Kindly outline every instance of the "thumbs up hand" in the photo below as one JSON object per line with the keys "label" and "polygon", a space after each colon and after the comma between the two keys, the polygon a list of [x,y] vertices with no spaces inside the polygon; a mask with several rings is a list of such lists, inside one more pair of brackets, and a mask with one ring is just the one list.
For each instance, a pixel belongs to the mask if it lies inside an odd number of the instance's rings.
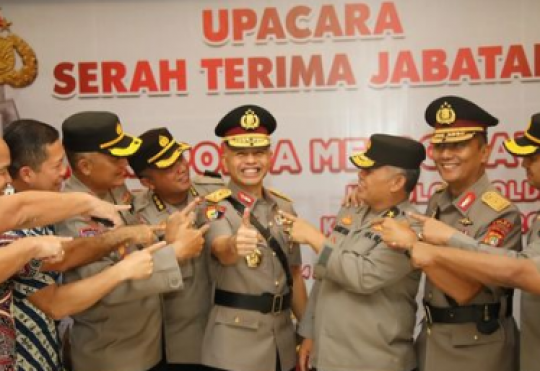
{"label": "thumbs up hand", "polygon": [[250,210],[246,208],[242,217],[242,223],[240,227],[237,232],[235,240],[235,246],[238,256],[247,256],[253,253],[257,248],[257,244],[259,239],[257,230],[251,225],[250,218]]}

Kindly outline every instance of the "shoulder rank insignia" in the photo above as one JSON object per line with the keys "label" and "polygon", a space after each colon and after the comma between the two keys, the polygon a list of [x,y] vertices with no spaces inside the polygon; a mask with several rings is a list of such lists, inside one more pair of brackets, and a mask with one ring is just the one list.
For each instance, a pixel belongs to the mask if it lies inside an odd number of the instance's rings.
{"label": "shoulder rank insignia", "polygon": [[399,209],[395,206],[393,207],[387,211],[381,216],[384,218],[393,218],[397,217],[400,213]]}
{"label": "shoulder rank insignia", "polygon": [[227,188],[223,188],[208,194],[205,198],[206,200],[210,202],[217,203],[228,197],[232,194],[231,190]]}
{"label": "shoulder rank insignia", "polygon": [[492,191],[488,191],[490,192],[485,192],[482,196],[482,200],[483,202],[494,210],[498,212],[499,212],[505,209],[512,204],[509,201],[501,195],[496,192]]}
{"label": "shoulder rank insignia", "polygon": [[278,191],[275,190],[270,188],[267,188],[268,191],[275,196],[289,202],[292,202],[292,199],[291,199]]}
{"label": "shoulder rank insignia", "polygon": [[447,188],[447,184],[445,183],[441,183],[443,184],[438,185],[435,190],[436,193],[439,193],[443,191]]}
{"label": "shoulder rank insignia", "polygon": [[152,196],[152,200],[157,210],[161,212],[162,211],[166,208],[163,202],[160,197],[156,194],[153,194]]}
{"label": "shoulder rank insignia", "polygon": [[199,192],[195,189],[196,188],[192,186],[189,190],[192,196],[195,197],[199,196]]}
{"label": "shoulder rank insignia", "polygon": [[463,211],[461,212],[466,212],[476,199],[476,195],[473,191],[467,193],[458,201],[457,202],[457,206]]}

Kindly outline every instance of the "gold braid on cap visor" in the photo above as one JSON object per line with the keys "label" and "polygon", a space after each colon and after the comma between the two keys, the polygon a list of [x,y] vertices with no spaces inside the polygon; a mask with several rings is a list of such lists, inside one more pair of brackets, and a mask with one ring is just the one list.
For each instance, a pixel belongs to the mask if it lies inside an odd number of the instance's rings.
{"label": "gold braid on cap visor", "polygon": [[374,166],[375,162],[371,159],[369,157],[365,156],[365,153],[361,153],[350,156],[349,158],[352,163],[358,167],[364,168],[368,168]]}
{"label": "gold braid on cap visor", "polygon": [[440,143],[464,141],[472,138],[476,133],[481,132],[485,132],[485,127],[471,127],[469,128],[456,128],[440,129],[436,129],[431,139],[431,143]]}
{"label": "gold braid on cap visor", "polygon": [[109,149],[109,151],[113,156],[117,156],[122,157],[133,155],[139,148],[142,143],[142,141],[140,138],[132,137],[132,140],[128,147],[122,148],[113,148]]}
{"label": "gold braid on cap visor", "polygon": [[228,143],[232,147],[240,148],[261,147],[265,147],[271,145],[270,137],[265,134],[240,134],[242,135],[237,135],[223,138],[223,141]]}
{"label": "gold braid on cap visor", "polygon": [[184,151],[190,148],[191,147],[187,145],[184,147],[180,145],[180,147],[175,150],[169,158],[157,161],[155,164],[156,167],[160,169],[167,168],[173,165],[182,154]]}
{"label": "gold braid on cap visor", "polygon": [[[147,163],[151,164],[152,163],[158,159],[168,150],[175,144],[177,143],[174,139],[170,141],[169,144],[160,151],[155,155],[149,159],[148,158]],[[182,146],[182,144],[178,143],[180,145],[178,146]]]}
{"label": "gold braid on cap visor", "polygon": [[525,156],[530,155],[536,152],[538,148],[538,147],[533,145],[521,146],[516,143],[513,139],[508,139],[503,142],[504,146],[509,153],[520,156]]}

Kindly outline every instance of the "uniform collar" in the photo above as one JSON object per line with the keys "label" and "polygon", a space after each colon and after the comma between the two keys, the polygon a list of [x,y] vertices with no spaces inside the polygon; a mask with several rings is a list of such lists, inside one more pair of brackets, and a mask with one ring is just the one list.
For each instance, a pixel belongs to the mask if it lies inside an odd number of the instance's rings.
{"label": "uniform collar", "polygon": [[449,207],[453,206],[456,209],[464,216],[466,216],[476,200],[478,200],[485,191],[491,184],[485,172],[475,183],[454,199],[447,188],[443,191],[439,205],[440,210],[443,211]]}
{"label": "uniform collar", "polygon": [[65,191],[76,192],[85,192],[90,194],[95,195],[90,189],[90,188],[83,183],[80,179],[78,179],[74,173],[72,173],[68,180],[65,182],[64,189]]}
{"label": "uniform collar", "polygon": [[377,213],[373,213],[368,206],[362,208],[363,213],[360,216],[359,220],[362,226],[366,225],[369,222],[375,219],[388,217],[395,218],[402,214],[403,210],[407,209],[410,205],[410,201],[407,199],[400,203],[389,208],[383,211]]}
{"label": "uniform collar", "polygon": [[185,201],[180,204],[176,205],[171,204],[163,200],[153,191],[149,189],[148,196],[149,202],[156,208],[158,212],[162,212],[164,213],[171,214],[178,210],[182,210],[186,206],[192,201],[193,201],[194,197],[192,193],[188,191],[187,197],[186,197]]}
{"label": "uniform collar", "polygon": [[229,189],[232,191],[232,196],[239,201],[245,206],[252,209],[259,203],[267,203],[273,206],[277,203],[273,195],[264,188],[262,192],[263,196],[262,198],[258,198],[249,192],[245,191],[241,187],[231,180],[230,180],[228,184]]}
{"label": "uniform collar", "polygon": [[132,196],[125,184],[121,186],[110,189],[105,195],[104,197],[100,197],[96,194],[85,184],[78,178],[72,173],[70,177],[65,183],[64,191],[75,192],[85,192],[97,197],[103,200],[116,204],[125,204],[129,205],[132,201]]}

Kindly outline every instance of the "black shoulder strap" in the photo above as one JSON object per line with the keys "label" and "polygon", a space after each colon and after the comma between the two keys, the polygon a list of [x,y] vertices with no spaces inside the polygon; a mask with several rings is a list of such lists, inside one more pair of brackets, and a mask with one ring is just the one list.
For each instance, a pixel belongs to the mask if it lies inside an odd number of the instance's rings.
{"label": "black shoulder strap", "polygon": [[[251,212],[250,214],[250,221],[251,223],[265,239],[270,247],[276,255],[282,266],[285,272],[287,283],[291,291],[292,289],[293,281],[286,255],[285,254],[279,243],[276,239],[271,233],[269,229],[265,228]],[[242,216],[246,207],[239,201],[232,196],[228,196],[225,200],[229,201],[236,211]]]}

